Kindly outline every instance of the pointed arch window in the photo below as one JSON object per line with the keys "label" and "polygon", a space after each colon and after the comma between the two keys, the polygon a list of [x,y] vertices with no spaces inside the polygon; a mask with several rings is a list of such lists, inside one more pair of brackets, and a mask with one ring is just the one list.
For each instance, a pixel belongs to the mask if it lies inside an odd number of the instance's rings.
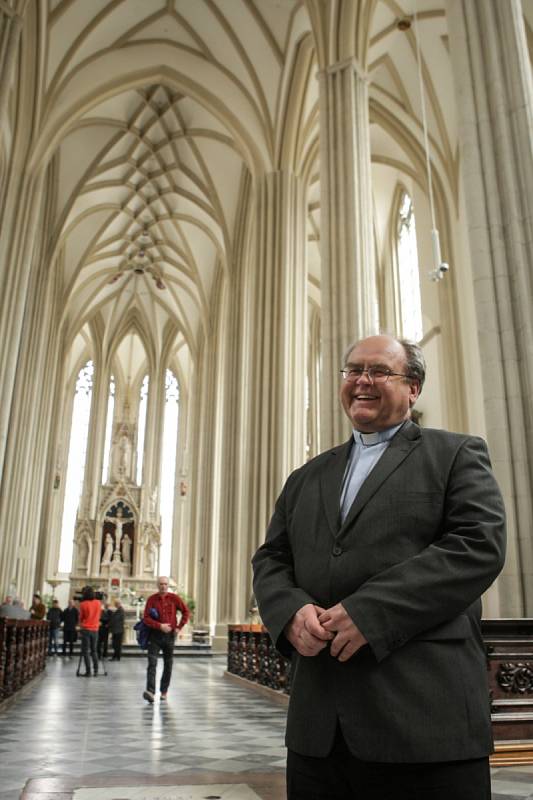
{"label": "pointed arch window", "polygon": [[77,513],[83,487],[92,395],[94,367],[93,363],[90,359],[79,372],[76,383],[73,407],[63,510],[58,572],[70,572],[72,567],[73,540]]}
{"label": "pointed arch window", "polygon": [[159,573],[165,575],[169,575],[171,571],[172,544],[174,513],[176,458],[178,438],[179,408],[179,384],[173,372],[167,369],[165,376],[165,400],[162,461],[161,468],[161,543]]}
{"label": "pointed arch window", "polygon": [[146,422],[149,385],[149,376],[145,374],[141,387],[140,394],[138,420],[137,453],[137,458],[136,481],[138,485],[142,484],[144,449]]}
{"label": "pointed arch window", "polygon": [[415,219],[413,204],[412,200],[408,193],[404,191],[399,205],[397,225],[397,254],[402,336],[415,341],[421,341],[423,334],[423,329],[418,256]]}
{"label": "pointed arch window", "polygon": [[107,412],[106,426],[104,450],[104,456],[102,474],[102,484],[109,482],[110,478],[109,472],[113,422],[115,394],[115,380],[113,375],[111,375],[110,380],[108,397]]}

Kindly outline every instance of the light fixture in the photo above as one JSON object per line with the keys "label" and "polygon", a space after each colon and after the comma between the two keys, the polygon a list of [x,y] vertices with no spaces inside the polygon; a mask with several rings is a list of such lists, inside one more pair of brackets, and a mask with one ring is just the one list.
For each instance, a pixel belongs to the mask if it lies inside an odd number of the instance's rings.
{"label": "light fixture", "polygon": [[117,272],[108,279],[108,284],[112,285],[127,273],[132,272],[136,275],[140,276],[146,273],[150,274],[158,289],[162,290],[166,289],[160,271],[153,265],[150,257],[146,251],[153,242],[152,238],[145,225],[136,242],[127,254],[126,260],[121,263]]}
{"label": "light fixture", "polygon": [[401,31],[403,32],[410,29],[411,27],[412,21],[411,23],[411,18],[407,16],[406,16],[399,18],[397,21],[397,28]]}

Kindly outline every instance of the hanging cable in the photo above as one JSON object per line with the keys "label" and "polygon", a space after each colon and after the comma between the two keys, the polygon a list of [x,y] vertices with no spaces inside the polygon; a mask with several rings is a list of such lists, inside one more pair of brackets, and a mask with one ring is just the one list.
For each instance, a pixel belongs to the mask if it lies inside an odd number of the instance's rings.
{"label": "hanging cable", "polygon": [[440,281],[449,269],[449,263],[442,261],[440,246],[439,233],[436,224],[432,182],[432,176],[427,119],[424,86],[422,72],[422,66],[419,35],[417,6],[415,1],[414,8],[416,54],[421,105],[424,143],[429,199],[431,218],[431,235],[433,259],[433,269],[429,271],[429,276],[432,281]]}

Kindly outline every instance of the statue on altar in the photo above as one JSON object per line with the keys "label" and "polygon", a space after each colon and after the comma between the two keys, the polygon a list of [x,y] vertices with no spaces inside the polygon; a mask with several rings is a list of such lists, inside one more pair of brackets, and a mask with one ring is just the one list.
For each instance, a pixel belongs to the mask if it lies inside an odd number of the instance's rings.
{"label": "statue on altar", "polygon": [[111,481],[124,481],[129,484],[132,480],[133,454],[132,440],[133,438],[133,432],[130,425],[126,422],[121,422],[115,436],[111,450]]}
{"label": "statue on altar", "polygon": [[119,473],[125,476],[128,470],[129,461],[131,450],[131,444],[128,435],[125,433],[123,433],[120,438],[119,445],[119,450],[120,454],[119,461]]}
{"label": "statue on altar", "polygon": [[104,549],[102,558],[101,562],[101,566],[110,565],[113,555],[114,547],[114,543],[113,538],[110,533],[107,533],[105,537],[104,544]]}
{"label": "statue on altar", "polygon": [[131,574],[133,555],[133,545],[135,537],[135,519],[131,510],[121,499],[109,506],[107,512],[103,518],[103,543],[102,558],[100,564],[101,568],[112,568],[114,573],[125,574]]}
{"label": "statue on altar", "polygon": [[147,545],[146,550],[146,568],[148,572],[153,572],[155,568],[156,556],[156,546],[154,541],[150,540]]}
{"label": "statue on altar", "polygon": [[83,572],[87,570],[88,566],[89,556],[89,546],[86,538],[83,535],[79,540],[77,550],[76,570],[79,572]]}
{"label": "statue on altar", "polygon": [[121,547],[122,561],[126,564],[131,564],[131,549],[132,543],[131,539],[127,533],[125,533],[122,538]]}
{"label": "statue on altar", "polygon": [[115,517],[107,515],[104,517],[104,521],[109,522],[115,526],[115,550],[120,560],[121,547],[121,543],[123,535],[123,525],[129,521],[123,515],[123,511],[121,506],[118,506]]}

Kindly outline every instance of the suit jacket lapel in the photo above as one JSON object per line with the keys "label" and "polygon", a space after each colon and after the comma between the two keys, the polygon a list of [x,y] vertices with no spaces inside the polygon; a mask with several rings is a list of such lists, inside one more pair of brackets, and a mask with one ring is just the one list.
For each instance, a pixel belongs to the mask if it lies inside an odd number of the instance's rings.
{"label": "suit jacket lapel", "polygon": [[362,485],[350,509],[342,526],[341,531],[352,523],[364,507],[392,472],[396,470],[413,449],[418,445],[421,439],[421,432],[419,428],[408,420],[393,438],[385,451]]}
{"label": "suit jacket lapel", "polygon": [[326,463],[321,475],[321,489],[326,515],[332,533],[335,537],[339,531],[340,517],[340,495],[343,477],[350,451],[353,444],[352,436],[349,441],[335,449],[331,453],[331,457]]}

